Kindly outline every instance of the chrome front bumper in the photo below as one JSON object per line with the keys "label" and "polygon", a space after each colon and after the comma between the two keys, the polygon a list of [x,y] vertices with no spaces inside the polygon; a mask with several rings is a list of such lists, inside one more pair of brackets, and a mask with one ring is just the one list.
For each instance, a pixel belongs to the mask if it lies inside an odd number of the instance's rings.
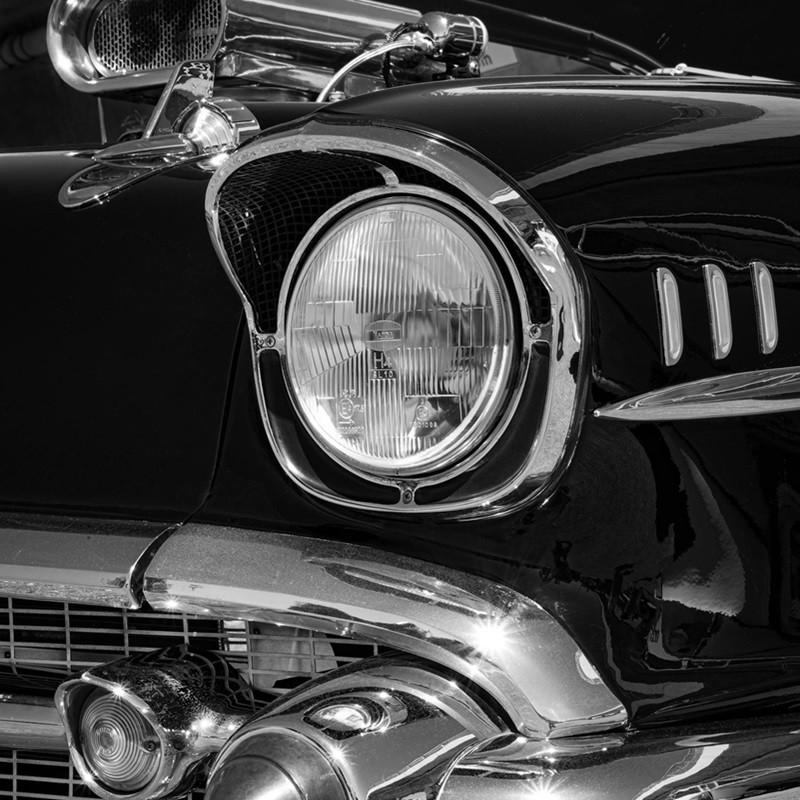
{"label": "chrome front bumper", "polygon": [[[574,737],[545,741],[512,736],[494,743],[492,750],[469,753],[456,763],[439,794],[440,800],[517,800],[533,798],[540,800],[690,800],[736,800],[756,796],[771,800],[797,798],[800,785],[800,717],[781,717],[713,725],[690,725],[684,729]],[[66,750],[64,730],[54,706],[39,698],[4,694],[0,698],[0,749],[33,750]]]}
{"label": "chrome front bumper", "polygon": [[[436,761],[440,781],[427,795],[441,800],[535,798],[546,800],[685,798],[735,800],[757,794],[777,795],[800,782],[800,718],[785,716],[742,723],[645,732],[627,731],[623,708],[596,676],[567,632],[536,603],[505,587],[441,567],[346,544],[257,531],[196,525],[164,531],[145,524],[77,521],[63,531],[54,530],[55,521],[17,517],[0,525],[0,595],[132,609],[145,601],[163,614],[183,611],[213,620],[221,618],[267,622],[343,636],[350,635],[407,653],[416,665],[397,673],[397,694],[430,703],[431,719],[440,718],[445,727],[457,718],[467,731],[445,739],[441,754],[409,751],[412,761]],[[278,732],[315,737],[303,715],[316,714],[318,693],[331,688],[352,700],[383,685],[391,690],[393,673],[378,659],[309,682],[285,699],[279,698],[240,726],[217,757],[216,796],[225,796],[236,779],[234,755],[262,758]],[[65,729],[49,697],[0,692],[0,786],[17,753],[66,751]],[[419,680],[399,680],[410,669],[418,677],[429,673],[432,687],[451,674],[454,692],[447,702],[419,689]],[[91,535],[95,541],[90,564],[82,563],[75,546]],[[470,703],[450,701],[464,690]],[[241,748],[242,741],[256,741],[256,751]],[[490,715],[480,722],[482,703]]]}

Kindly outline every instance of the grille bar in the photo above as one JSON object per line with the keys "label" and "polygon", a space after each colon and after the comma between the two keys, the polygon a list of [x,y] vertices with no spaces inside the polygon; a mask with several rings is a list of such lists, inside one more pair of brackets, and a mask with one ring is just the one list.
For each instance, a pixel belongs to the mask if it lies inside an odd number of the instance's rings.
{"label": "grille bar", "polygon": [[[37,800],[62,800],[66,798],[96,798],[95,794],[88,789],[82,781],[66,753],[59,753],[11,750],[0,749],[0,797],[15,800],[26,800],[31,797]],[[194,791],[188,795],[188,800],[201,800],[205,794],[201,791]]]}

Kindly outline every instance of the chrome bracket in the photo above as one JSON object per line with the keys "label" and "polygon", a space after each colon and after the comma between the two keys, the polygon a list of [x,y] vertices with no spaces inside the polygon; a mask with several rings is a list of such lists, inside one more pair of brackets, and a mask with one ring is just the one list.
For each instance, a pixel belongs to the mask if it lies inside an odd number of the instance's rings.
{"label": "chrome bracket", "polygon": [[249,110],[240,103],[229,98],[213,98],[214,66],[212,61],[186,61],[176,67],[157,104],[141,138],[131,141],[119,142],[91,155],[96,164],[74,175],[61,189],[58,199],[65,208],[79,208],[98,203],[146,178],[170,168],[191,163],[210,170],[216,169],[224,158],[246,138],[259,130],[258,122]]}

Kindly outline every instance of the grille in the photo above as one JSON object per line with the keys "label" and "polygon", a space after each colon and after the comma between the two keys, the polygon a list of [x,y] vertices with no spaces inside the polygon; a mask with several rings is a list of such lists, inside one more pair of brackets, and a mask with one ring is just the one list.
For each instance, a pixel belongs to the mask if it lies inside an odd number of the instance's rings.
{"label": "grille", "polygon": [[[0,598],[0,688],[26,687],[41,692],[49,682],[54,686],[72,672],[134,654],[181,643],[222,654],[257,689],[287,690],[328,671],[379,653],[377,647],[371,643],[273,624],[148,611],[135,611],[23,599]],[[66,753],[41,752],[0,749],[0,797],[14,800],[95,797],[74,770]],[[203,792],[189,794],[190,800],[201,800]]]}
{"label": "grille", "polygon": [[[21,800],[25,798],[35,798],[41,800],[68,798],[96,798],[96,795],[85,786],[74,769],[66,753],[5,750],[0,748],[0,797]],[[201,792],[194,792],[188,795],[189,800],[199,800],[205,795]]]}
{"label": "grille", "polygon": [[71,604],[2,598],[0,602],[0,678],[13,679],[18,685],[48,674],[59,681],[72,672],[127,656],[182,643],[223,655],[256,689],[288,689],[338,667],[377,654],[377,647],[370,643],[267,623],[197,617],[189,615],[101,608]]}
{"label": "grille", "polygon": [[254,309],[259,328],[263,331],[274,331],[277,323],[277,305],[283,277],[292,255],[307,231],[325,211],[353,193],[383,184],[383,179],[370,163],[353,158],[324,153],[280,155],[247,164],[233,173],[220,191],[218,205],[220,229],[223,247]]}
{"label": "grille", "polygon": [[222,22],[222,8],[220,0],[120,0],[111,0],[102,5],[95,19],[91,45],[98,68],[106,74],[113,75],[171,67],[185,60],[206,58],[211,55],[220,33]]}

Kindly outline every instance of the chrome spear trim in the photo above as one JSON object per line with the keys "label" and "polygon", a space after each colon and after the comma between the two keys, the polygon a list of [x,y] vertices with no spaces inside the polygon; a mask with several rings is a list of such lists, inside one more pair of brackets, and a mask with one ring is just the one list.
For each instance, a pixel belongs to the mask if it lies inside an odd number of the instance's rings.
{"label": "chrome spear trim", "polygon": [[594,417],[639,422],[731,417],[795,411],[800,410],[800,366],[725,375],[679,384],[650,392],[595,410]]}

